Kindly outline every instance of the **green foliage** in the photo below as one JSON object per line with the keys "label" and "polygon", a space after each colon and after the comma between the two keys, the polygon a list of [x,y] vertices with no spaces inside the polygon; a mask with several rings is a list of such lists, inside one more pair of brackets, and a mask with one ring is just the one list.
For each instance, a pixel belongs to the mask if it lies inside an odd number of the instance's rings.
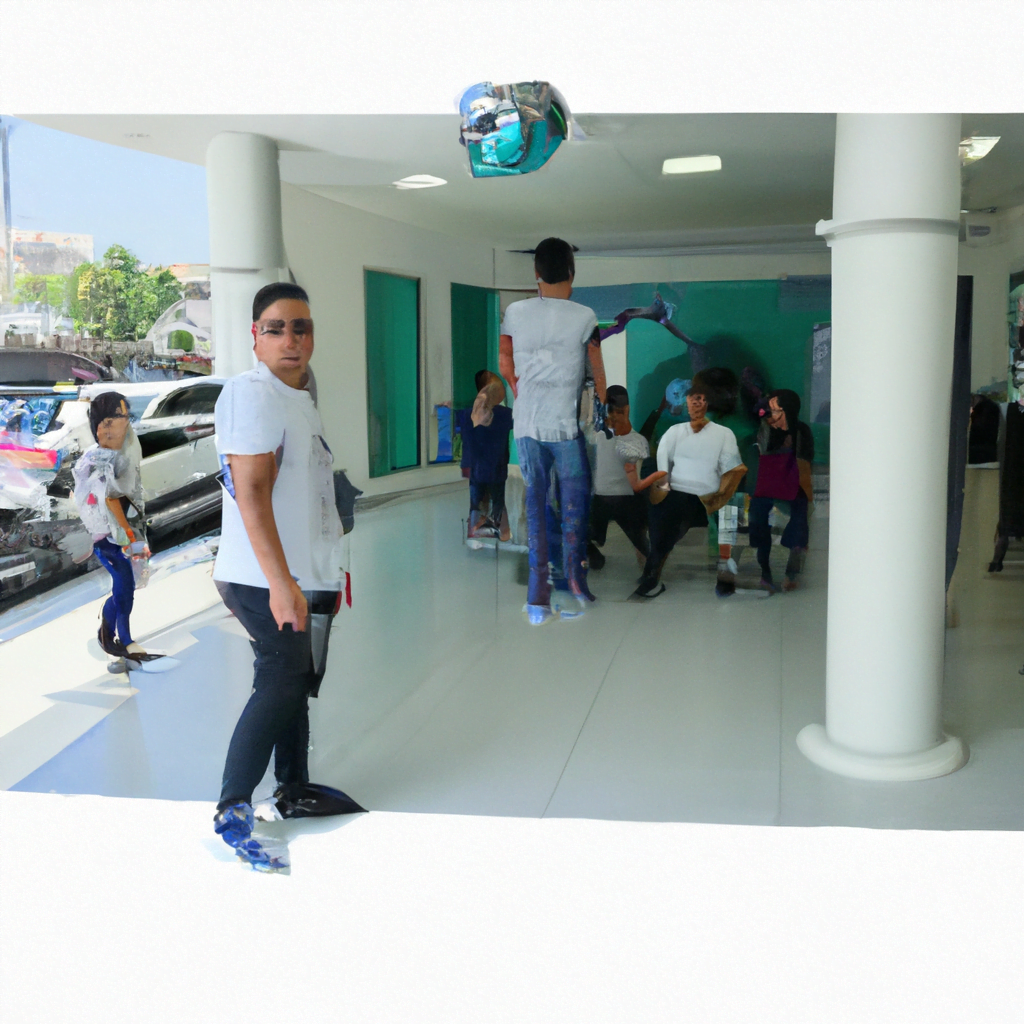
{"label": "green foliage", "polygon": [[70,279],[69,311],[75,323],[76,330],[87,330],[95,336],[117,340],[137,340],[144,337],[159,316],[182,297],[181,286],[169,270],[160,267],[147,271],[141,268],[137,257],[122,245],[112,245],[104,254],[102,263],[83,263],[76,268]]}
{"label": "green foliage", "polygon": [[43,275],[25,274],[16,276],[13,297],[14,303],[41,302],[57,308],[62,308],[67,295],[69,280],[66,276],[58,274]]}
{"label": "green foliage", "polygon": [[193,351],[194,341],[193,335],[190,332],[182,330],[177,330],[170,333],[168,337],[168,348],[173,349],[178,349],[187,352]]}

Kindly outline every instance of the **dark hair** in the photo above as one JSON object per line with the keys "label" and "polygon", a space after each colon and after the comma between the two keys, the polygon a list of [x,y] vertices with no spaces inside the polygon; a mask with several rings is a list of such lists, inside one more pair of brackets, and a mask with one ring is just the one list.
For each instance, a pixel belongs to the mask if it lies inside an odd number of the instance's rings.
{"label": "dark hair", "polygon": [[548,284],[556,284],[567,281],[574,276],[575,265],[572,245],[559,238],[549,236],[537,245],[534,255],[534,265],[535,271],[542,281]]}
{"label": "dark hair", "polygon": [[709,410],[726,416],[734,411],[739,391],[739,382],[734,372],[724,367],[712,367],[697,372],[693,377],[689,394],[700,394],[706,397]]}
{"label": "dark hair", "polygon": [[625,408],[629,405],[629,399],[627,389],[620,385],[610,385],[606,391],[606,406],[609,410]]}
{"label": "dark hair", "polygon": [[474,380],[476,388],[478,392],[484,388],[488,382],[488,378],[492,372],[486,369],[483,369],[476,372]]}
{"label": "dark hair", "polygon": [[798,421],[801,407],[801,400],[797,393],[788,389],[775,389],[770,392],[767,397],[769,401],[773,398],[777,400],[780,407],[786,415],[788,428],[792,431]]}
{"label": "dark hair", "polygon": [[98,440],[97,433],[99,424],[105,419],[119,414],[120,405],[123,401],[127,409],[127,401],[123,395],[115,391],[104,391],[91,400],[88,414],[90,427],[94,440]]}
{"label": "dark hair", "polygon": [[286,282],[278,282],[269,284],[261,288],[254,296],[252,310],[252,319],[255,323],[265,310],[276,302],[282,299],[297,299],[309,305],[309,299],[305,290],[297,284]]}

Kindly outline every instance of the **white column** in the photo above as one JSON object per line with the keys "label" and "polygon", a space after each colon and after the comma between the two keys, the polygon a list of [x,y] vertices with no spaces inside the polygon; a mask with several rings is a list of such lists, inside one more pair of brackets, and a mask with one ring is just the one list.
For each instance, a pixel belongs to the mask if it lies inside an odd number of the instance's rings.
{"label": "white column", "polygon": [[807,725],[796,739],[802,752],[818,765],[851,778],[912,781],[957,771],[968,759],[964,743],[943,733],[941,717],[944,641],[944,581],[948,442],[959,223],[959,115],[838,115],[836,134],[833,219],[816,225],[832,249],[832,348],[829,558],[825,726]]}
{"label": "white column", "polygon": [[282,231],[280,182],[277,145],[271,138],[249,133],[223,132],[211,139],[206,156],[211,273],[212,327],[215,374],[228,377],[252,368],[251,306],[254,294],[265,284],[289,280]]}

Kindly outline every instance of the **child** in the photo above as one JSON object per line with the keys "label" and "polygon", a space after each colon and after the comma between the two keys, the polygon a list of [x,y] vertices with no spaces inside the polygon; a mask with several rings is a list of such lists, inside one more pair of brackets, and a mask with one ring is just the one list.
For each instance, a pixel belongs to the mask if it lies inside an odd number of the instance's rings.
{"label": "child", "polygon": [[[108,655],[142,662],[162,657],[147,652],[131,639],[129,619],[133,604],[135,584],[131,560],[124,550],[136,542],[136,535],[126,519],[123,499],[127,499],[141,514],[144,508],[140,475],[141,447],[130,426],[126,400],[118,392],[103,392],[91,402],[89,412],[90,429],[97,443],[83,453],[74,466],[75,500],[83,524],[92,536],[94,553],[113,578],[112,594],[103,607],[98,639],[101,647]],[[143,553],[148,557],[148,546]]]}
{"label": "child", "polygon": [[[474,376],[478,392],[472,408],[458,413],[462,442],[462,466],[469,474],[471,504],[468,537],[500,537],[504,542],[510,538],[508,525],[502,526],[509,458],[509,435],[512,428],[512,411],[504,406],[505,388],[500,378],[490,371],[481,370]],[[481,500],[486,493],[490,500],[489,516],[484,517],[481,511]]]}

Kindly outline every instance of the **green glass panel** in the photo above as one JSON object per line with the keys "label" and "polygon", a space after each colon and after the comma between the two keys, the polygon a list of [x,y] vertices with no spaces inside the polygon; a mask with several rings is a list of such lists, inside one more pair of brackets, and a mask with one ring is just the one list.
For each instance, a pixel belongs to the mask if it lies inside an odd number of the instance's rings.
{"label": "green glass panel", "polygon": [[420,465],[419,330],[419,280],[375,271],[365,271],[365,282],[369,459],[371,477]]}

